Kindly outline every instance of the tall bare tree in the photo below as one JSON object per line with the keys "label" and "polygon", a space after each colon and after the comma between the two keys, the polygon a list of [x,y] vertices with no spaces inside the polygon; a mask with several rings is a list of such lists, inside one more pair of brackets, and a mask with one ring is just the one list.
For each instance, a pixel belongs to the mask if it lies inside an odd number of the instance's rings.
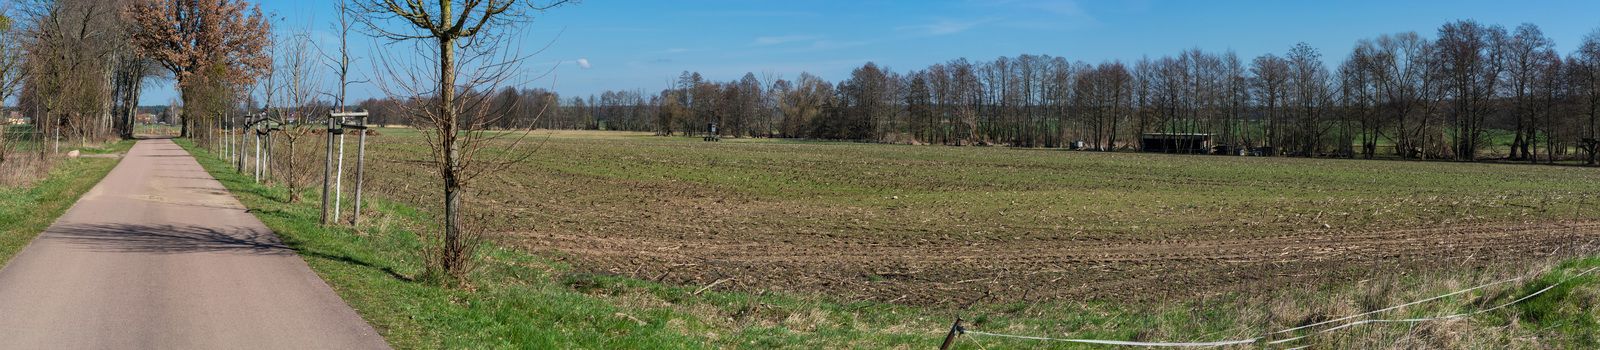
{"label": "tall bare tree", "polygon": [[1476,160],[1478,151],[1486,141],[1486,119],[1493,111],[1497,89],[1502,81],[1501,76],[1504,66],[1502,42],[1507,38],[1505,28],[1498,26],[1489,26],[1468,20],[1447,23],[1439,29],[1437,43],[1439,47],[1436,59],[1447,90],[1452,101],[1450,113],[1454,120],[1453,132],[1455,137],[1452,150],[1457,160]]}
{"label": "tall bare tree", "polygon": [[1313,156],[1320,151],[1331,126],[1325,118],[1332,101],[1333,93],[1330,73],[1321,60],[1321,53],[1303,42],[1293,47],[1287,57],[1288,69],[1288,96],[1289,115],[1295,120],[1294,140],[1298,141],[1297,150],[1302,156]]}
{"label": "tall bare tree", "polygon": [[[467,183],[478,175],[503,168],[518,159],[489,163],[474,163],[485,142],[497,136],[483,131],[496,117],[484,114],[487,97],[497,86],[514,78],[517,58],[504,47],[506,37],[518,24],[533,20],[533,15],[570,2],[566,0],[537,3],[531,0],[439,0],[435,1],[359,0],[351,7],[370,34],[396,42],[418,42],[431,53],[425,60],[436,69],[422,74],[414,70],[400,83],[378,82],[386,91],[426,102],[414,112],[424,121],[443,189],[443,239],[434,260],[438,272],[451,278],[463,278],[469,269],[473,247],[462,219],[462,192]],[[395,61],[389,61],[389,76],[399,76]],[[462,68],[470,70],[463,79]]]}
{"label": "tall bare tree", "polygon": [[41,150],[57,151],[63,138],[75,138],[81,143],[101,139],[111,134],[109,77],[114,67],[106,63],[112,55],[116,40],[123,40],[118,29],[115,3],[96,1],[73,0],[32,3],[23,8],[26,18],[26,80],[21,99],[31,102],[37,126],[53,141],[53,146]]}
{"label": "tall bare tree", "polygon": [[1285,105],[1284,101],[1287,95],[1289,70],[1289,63],[1283,58],[1270,54],[1258,57],[1252,61],[1251,72],[1253,76],[1251,82],[1253,94],[1263,116],[1260,126],[1262,131],[1261,138],[1263,147],[1284,147],[1284,123],[1281,111]]}
{"label": "tall bare tree", "polygon": [[[0,12],[0,111],[4,110],[5,101],[7,101],[19,91],[24,80],[23,73],[25,69],[23,59],[24,55],[21,34],[9,11]],[[9,120],[0,120],[0,165],[3,165],[13,149],[13,145],[7,142],[11,136],[8,132],[7,127]],[[0,119],[10,119],[1,115]]]}
{"label": "tall bare tree", "polygon": [[1572,92],[1576,97],[1579,114],[1586,117],[1586,121],[1574,126],[1581,128],[1580,137],[1589,140],[1579,146],[1587,153],[1586,164],[1595,165],[1600,158],[1600,131],[1600,29],[1586,35],[1576,52],[1569,56],[1566,66]]}
{"label": "tall bare tree", "polygon": [[1544,36],[1538,26],[1531,24],[1524,24],[1517,27],[1514,33],[1501,44],[1506,63],[1504,74],[1506,89],[1509,93],[1511,114],[1514,121],[1514,136],[1510,149],[1512,159],[1535,160],[1535,152],[1532,148],[1536,147],[1539,101],[1535,91],[1542,78],[1542,74],[1548,71],[1544,66],[1551,64],[1548,59],[1553,52],[1554,41]]}
{"label": "tall bare tree", "polygon": [[284,155],[272,160],[275,174],[289,190],[289,202],[300,201],[301,192],[312,180],[309,159],[301,159],[297,149],[305,138],[312,135],[318,127],[310,121],[322,119],[324,110],[317,108],[318,93],[322,90],[322,72],[314,52],[309,29],[286,34],[281,40],[275,40],[279,45],[275,51],[279,54],[274,68],[271,68],[268,81],[277,80],[276,95],[283,97],[280,103],[285,105],[277,114],[279,120],[292,122],[282,126],[283,130],[274,134],[286,148]]}

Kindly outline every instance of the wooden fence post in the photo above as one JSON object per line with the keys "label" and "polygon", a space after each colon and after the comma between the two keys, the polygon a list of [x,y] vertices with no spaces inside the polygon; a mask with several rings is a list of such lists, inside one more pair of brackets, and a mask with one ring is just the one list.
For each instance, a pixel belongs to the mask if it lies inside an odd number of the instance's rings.
{"label": "wooden fence post", "polygon": [[327,128],[325,134],[326,138],[325,159],[325,170],[323,182],[322,201],[322,210],[320,220],[320,224],[325,226],[330,224],[330,200],[331,182],[333,167],[334,135],[336,122],[331,112],[327,117]]}

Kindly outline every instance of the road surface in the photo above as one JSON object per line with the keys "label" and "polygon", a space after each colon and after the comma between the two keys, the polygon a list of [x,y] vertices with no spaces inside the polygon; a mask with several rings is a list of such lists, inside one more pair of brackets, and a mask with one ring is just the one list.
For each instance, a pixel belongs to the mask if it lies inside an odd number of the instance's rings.
{"label": "road surface", "polygon": [[185,151],[167,139],[140,140],[114,170],[0,271],[0,348],[33,349],[387,349],[386,342],[266,227],[254,217]]}

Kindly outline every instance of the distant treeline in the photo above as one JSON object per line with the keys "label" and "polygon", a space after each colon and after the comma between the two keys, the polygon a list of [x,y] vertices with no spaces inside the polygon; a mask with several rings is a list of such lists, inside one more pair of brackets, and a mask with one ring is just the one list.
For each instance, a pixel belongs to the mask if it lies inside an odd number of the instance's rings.
{"label": "distant treeline", "polygon": [[[497,93],[488,105],[510,115],[504,126],[531,125],[541,128],[651,131],[663,135],[705,133],[712,122],[725,137],[777,137],[959,145],[985,144],[1024,147],[1065,147],[1079,140],[1085,148],[1107,150],[1139,147],[1141,133],[1209,134],[1216,146],[1232,149],[1268,149],[1280,155],[1477,159],[1488,146],[1510,151],[1507,158],[1530,161],[1583,157],[1592,162],[1600,112],[1600,31],[1587,36],[1576,51],[1563,57],[1536,25],[1524,24],[1513,29],[1460,20],[1441,26],[1433,39],[1411,32],[1364,39],[1332,70],[1321,53],[1302,42],[1283,55],[1267,54],[1247,61],[1230,52],[1215,53],[1191,48],[1169,56],[1092,64],[1049,55],[1025,55],[982,61],[959,59],[902,73],[869,62],[836,84],[806,73],[792,80],[749,73],[734,82],[707,81],[698,73],[684,72],[673,87],[658,92],[620,91],[564,99],[546,90],[506,90]],[[382,110],[384,100],[363,103]]]}

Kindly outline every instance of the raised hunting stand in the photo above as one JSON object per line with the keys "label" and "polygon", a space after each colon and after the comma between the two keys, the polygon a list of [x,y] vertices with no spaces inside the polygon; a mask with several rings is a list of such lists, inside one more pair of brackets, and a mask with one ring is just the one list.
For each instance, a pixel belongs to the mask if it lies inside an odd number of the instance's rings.
{"label": "raised hunting stand", "polygon": [[1582,138],[1579,148],[1587,152],[1588,154],[1586,164],[1591,165],[1595,165],[1597,161],[1597,153],[1600,153],[1600,139],[1592,138]]}
{"label": "raised hunting stand", "polygon": [[720,142],[720,135],[718,132],[718,128],[716,123],[712,122],[708,124],[707,134],[702,140],[709,142]]}

